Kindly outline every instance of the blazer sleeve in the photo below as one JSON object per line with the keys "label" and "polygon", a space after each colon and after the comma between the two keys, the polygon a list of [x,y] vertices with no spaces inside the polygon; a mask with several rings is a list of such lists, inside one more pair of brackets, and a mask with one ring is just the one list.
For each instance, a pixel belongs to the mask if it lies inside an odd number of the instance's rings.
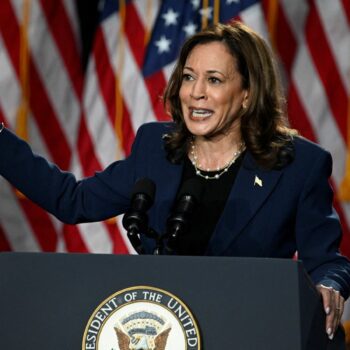
{"label": "blazer sleeve", "polygon": [[65,223],[73,224],[85,222],[99,221],[125,212],[129,204],[129,197],[135,180],[135,165],[138,160],[139,144],[142,137],[142,126],[138,132],[134,142],[130,156],[124,160],[114,162],[103,171],[95,173],[95,175],[78,181],[73,174],[62,170],[42,157],[33,153],[29,145],[5,128],[0,135],[0,174],[27,197]]}
{"label": "blazer sleeve", "polygon": [[338,217],[332,205],[333,197],[333,192],[329,182],[332,170],[332,158],[328,152],[322,151],[319,155],[314,164],[305,183],[299,200],[296,221],[296,238],[297,242],[298,256],[303,262],[313,281],[317,284],[321,283],[327,286],[330,286],[340,291],[344,298],[349,297],[350,277],[350,265],[348,260],[339,253],[339,246],[341,241],[342,233],[340,222]]}

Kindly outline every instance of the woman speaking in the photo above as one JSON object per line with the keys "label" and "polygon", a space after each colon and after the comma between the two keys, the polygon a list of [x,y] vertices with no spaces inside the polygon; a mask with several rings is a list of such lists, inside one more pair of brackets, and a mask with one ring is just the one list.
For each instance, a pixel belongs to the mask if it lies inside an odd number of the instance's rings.
{"label": "woman speaking", "polygon": [[[147,178],[155,182],[156,192],[153,205],[148,212],[148,225],[157,233],[167,232],[174,205],[185,187],[200,188],[195,208],[191,212],[191,220],[181,220],[185,227],[180,234],[170,238],[164,253],[191,255],[291,258],[297,253],[322,296],[326,318],[325,330],[331,340],[339,324],[345,301],[349,294],[350,263],[338,250],[342,232],[339,220],[332,206],[333,193],[329,183],[333,161],[327,151],[299,136],[297,132],[289,127],[285,109],[285,101],[273,58],[265,41],[251,29],[237,22],[227,25],[218,25],[194,35],[185,42],[164,95],[164,105],[173,121],[166,123],[152,123],[144,125],[138,130],[130,156],[124,160],[115,162],[94,176],[77,181],[73,174],[61,170],[38,155],[33,154],[28,144],[21,140],[2,125],[0,135],[0,174],[29,198],[64,222],[72,224],[102,220],[127,212],[130,205],[130,196],[138,179]],[[150,254],[155,251],[157,242],[148,235],[141,235],[142,251]]]}

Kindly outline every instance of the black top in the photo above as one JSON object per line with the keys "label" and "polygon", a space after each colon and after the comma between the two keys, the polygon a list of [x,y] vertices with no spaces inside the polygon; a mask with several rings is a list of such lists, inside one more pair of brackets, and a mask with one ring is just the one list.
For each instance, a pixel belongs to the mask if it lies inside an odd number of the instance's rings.
{"label": "black top", "polygon": [[[186,157],[184,164],[184,168],[179,189],[187,179],[194,178],[202,183],[203,189],[203,193],[201,202],[193,214],[188,231],[178,238],[177,250],[177,254],[182,255],[204,255],[213,232],[218,221],[224,209],[226,202],[235,180],[243,158],[243,154],[241,154],[228,170],[217,179],[205,179],[197,175],[194,167],[191,161]],[[201,171],[202,174],[212,176],[222,171],[211,171],[209,172]]]}

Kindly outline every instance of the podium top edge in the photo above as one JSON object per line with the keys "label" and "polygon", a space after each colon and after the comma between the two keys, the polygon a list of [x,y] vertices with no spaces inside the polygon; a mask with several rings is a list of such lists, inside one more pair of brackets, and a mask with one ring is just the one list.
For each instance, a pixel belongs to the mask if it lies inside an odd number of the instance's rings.
{"label": "podium top edge", "polygon": [[0,259],[5,258],[16,258],[20,257],[25,258],[35,258],[39,259],[52,258],[67,258],[78,259],[82,258],[95,259],[132,259],[137,260],[150,259],[174,260],[172,261],[181,260],[188,260],[199,261],[203,260],[208,261],[208,260],[215,261],[228,261],[232,262],[236,261],[241,263],[245,261],[259,263],[266,263],[266,262],[292,265],[302,265],[302,261],[293,259],[282,258],[254,257],[241,257],[219,256],[205,256],[165,255],[146,255],[124,254],[114,254],[92,253],[73,253],[51,252],[0,252]]}

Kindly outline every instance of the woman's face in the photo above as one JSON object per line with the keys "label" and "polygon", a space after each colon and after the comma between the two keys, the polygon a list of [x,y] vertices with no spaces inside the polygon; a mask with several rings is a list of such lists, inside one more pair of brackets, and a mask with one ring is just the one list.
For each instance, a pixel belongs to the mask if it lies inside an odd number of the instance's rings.
{"label": "woman's face", "polygon": [[190,53],[186,61],[183,73],[183,79],[179,94],[185,123],[188,129],[193,135],[200,136],[205,136],[217,130],[229,120],[232,120],[232,130],[239,130],[240,121],[236,117],[237,113],[242,107],[244,101],[248,95],[247,90],[242,89],[242,78],[236,67],[236,61],[223,43],[214,41],[206,44],[200,44],[194,47]]}

